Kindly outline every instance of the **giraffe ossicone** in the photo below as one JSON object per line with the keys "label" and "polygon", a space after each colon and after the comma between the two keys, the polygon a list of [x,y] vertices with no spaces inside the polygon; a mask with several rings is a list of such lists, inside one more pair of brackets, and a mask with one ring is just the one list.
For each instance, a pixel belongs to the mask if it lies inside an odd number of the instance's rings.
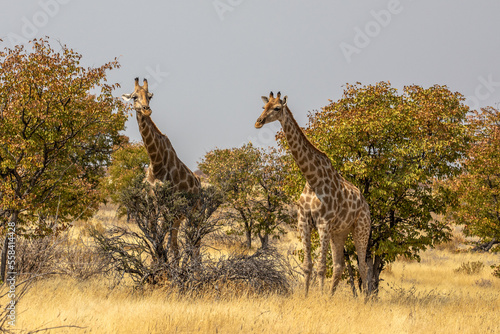
{"label": "giraffe ossicone", "polygon": [[320,252],[318,274],[320,278],[320,286],[323,291],[326,268],[326,258],[329,242],[332,250],[333,268],[333,280],[331,292],[333,293],[340,281],[344,268],[344,247],[348,234],[352,232],[358,258],[360,276],[362,280],[363,289],[367,294],[368,280],[368,269],[366,261],[366,255],[370,236],[371,226],[369,207],[360,190],[341,176],[335,169],[326,154],[317,148],[309,141],[300,127],[295,120],[287,104],[288,100],[287,95],[282,99],[279,91],[276,98],[272,91],[269,96],[261,96],[265,104],[261,115],[255,123],[256,129],[276,120],[280,122],[293,158],[307,181],[303,191],[298,201],[298,229],[301,235],[305,255],[303,268],[306,275],[305,288],[305,294],[308,294],[312,269],[311,246],[311,234],[312,228],[317,228],[320,240]]}

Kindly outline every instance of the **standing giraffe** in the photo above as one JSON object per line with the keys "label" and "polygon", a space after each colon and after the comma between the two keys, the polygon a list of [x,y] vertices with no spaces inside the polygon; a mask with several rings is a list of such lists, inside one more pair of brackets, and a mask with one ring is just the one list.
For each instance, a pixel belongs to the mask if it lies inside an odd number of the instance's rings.
{"label": "standing giraffe", "polygon": [[[144,79],[142,88],[139,84],[139,79],[135,77],[135,88],[132,94],[123,94],[122,97],[126,102],[133,98],[133,107],[136,111],[136,116],[142,138],[150,160],[146,175],[146,179],[152,186],[157,182],[169,181],[176,191],[198,194],[200,190],[201,186],[199,179],[178,157],[168,137],[162,133],[160,131],[150,117],[152,111],[149,104],[153,94],[148,92],[148,81]],[[177,258],[178,254],[178,243],[177,239],[178,231],[182,218],[179,218],[174,224],[171,234],[171,243],[174,256]]]}
{"label": "standing giraffe", "polygon": [[304,271],[306,275],[305,293],[307,297],[312,269],[311,248],[311,228],[317,228],[320,240],[320,253],[318,274],[320,278],[320,286],[323,291],[326,268],[326,257],[328,241],[331,245],[333,264],[333,282],[331,291],[332,295],[341,279],[344,267],[344,245],[348,234],[352,231],[358,257],[359,267],[364,292],[367,292],[367,282],[368,270],[366,262],[366,255],[371,228],[369,207],[359,189],[344,179],[334,168],[330,160],[325,153],[316,148],[307,138],[295,120],[287,104],[287,95],[281,100],[279,91],[275,99],[272,92],[269,97],[261,96],[264,103],[264,110],[255,123],[255,128],[260,128],[265,124],[278,120],[281,124],[290,150],[295,161],[307,181],[303,191],[298,201],[298,228],[301,234],[305,254]]}

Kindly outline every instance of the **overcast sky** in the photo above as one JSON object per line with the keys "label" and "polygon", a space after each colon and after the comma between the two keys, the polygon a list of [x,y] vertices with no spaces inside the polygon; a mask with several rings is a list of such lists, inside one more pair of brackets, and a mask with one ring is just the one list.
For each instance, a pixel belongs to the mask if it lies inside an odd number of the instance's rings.
{"label": "overcast sky", "polygon": [[[36,37],[48,36],[64,44],[82,54],[86,66],[99,66],[118,57],[122,68],[109,72],[109,81],[122,85],[116,96],[133,91],[134,77],[149,78],[150,91],[155,94],[151,103],[152,117],[159,129],[169,137],[181,159],[194,170],[205,153],[211,149],[235,147],[250,141],[259,146],[275,145],[274,134],[279,128],[278,124],[267,125],[261,130],[254,129],[254,123],[260,114],[262,105],[260,96],[279,91],[289,96],[289,106],[300,125],[306,125],[308,111],[316,110],[341,97],[344,83],[373,84],[380,81],[389,81],[400,90],[404,85],[417,84],[426,88],[435,84],[445,85],[467,97],[467,102],[471,107],[495,106],[500,100],[500,1],[418,0],[383,1],[311,0],[177,0],[123,1],[32,0],[14,1],[0,0],[2,5],[0,16],[0,36],[4,41],[2,48]],[[141,141],[135,116],[129,119],[125,133],[134,141]]]}

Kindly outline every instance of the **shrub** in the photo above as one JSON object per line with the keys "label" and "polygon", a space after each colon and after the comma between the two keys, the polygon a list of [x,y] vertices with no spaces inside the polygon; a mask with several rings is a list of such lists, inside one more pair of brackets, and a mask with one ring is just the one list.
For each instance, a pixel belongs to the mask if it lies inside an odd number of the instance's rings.
{"label": "shrub", "polygon": [[479,261],[471,261],[473,262],[462,263],[460,267],[454,270],[456,273],[463,274],[471,275],[480,273],[484,267],[484,263],[483,263]]}
{"label": "shrub", "polygon": [[190,266],[182,268],[172,277],[171,284],[180,293],[196,294],[211,292],[220,295],[228,294],[232,295],[241,293],[254,294],[268,294],[272,293],[285,294],[291,293],[293,273],[288,261],[275,249],[271,247],[258,249],[254,254],[235,253],[216,259],[208,258],[198,262],[192,262]]}
{"label": "shrub", "polygon": [[[138,178],[132,187],[123,192],[122,202],[127,208],[133,220],[134,227],[124,226],[115,226],[105,231],[101,232],[94,228],[90,229],[90,234],[94,239],[98,246],[100,254],[107,258],[114,271],[123,274],[128,274],[139,285],[146,283],[155,285],[168,280],[175,280],[174,276],[182,273],[185,268],[189,268],[192,262],[199,261],[201,247],[204,238],[219,228],[218,218],[213,215],[221,203],[221,196],[212,188],[203,188],[199,194],[195,195],[176,192],[169,183],[151,185]],[[185,221],[179,226],[180,246],[179,252],[174,251],[171,243],[172,233],[176,228],[174,224],[181,219]]]}
{"label": "shrub", "polygon": [[492,275],[495,277],[500,278],[500,265],[493,265],[490,267],[494,270],[493,271]]}

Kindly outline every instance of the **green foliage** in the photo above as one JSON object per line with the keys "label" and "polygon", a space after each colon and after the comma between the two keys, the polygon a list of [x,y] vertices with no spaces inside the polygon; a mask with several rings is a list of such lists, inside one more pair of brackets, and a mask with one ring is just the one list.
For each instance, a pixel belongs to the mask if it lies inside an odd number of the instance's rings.
{"label": "green foliage", "polygon": [[464,173],[447,183],[450,189],[458,195],[458,201],[450,209],[450,214],[458,224],[464,225],[464,233],[468,236],[478,236],[482,243],[489,244],[490,249],[495,242],[500,242],[500,112],[496,109],[489,107],[474,112],[469,118],[470,130],[474,141],[462,163],[464,167]]}
{"label": "green foliage", "polygon": [[121,200],[122,196],[121,195],[128,189],[133,186],[134,180],[139,179],[144,180],[145,176],[145,170],[150,161],[146,149],[142,143],[129,143],[127,139],[116,151],[112,153],[111,160],[111,164],[108,169],[108,175],[106,179],[103,183],[103,190],[109,197],[113,203],[120,205],[120,211],[127,211]]}
{"label": "green foliage", "polygon": [[233,232],[245,234],[247,239],[247,247],[251,248],[252,235],[259,235],[263,248],[267,246],[269,236],[279,237],[285,231],[280,227],[283,222],[290,222],[290,215],[286,205],[290,203],[290,197],[282,190],[285,179],[282,166],[282,157],[275,151],[266,152],[261,149],[257,149],[250,143],[239,148],[225,149],[218,149],[208,152],[199,166],[200,170],[207,175],[210,183],[218,188],[224,195],[224,201],[230,219],[240,224],[234,227]]}
{"label": "green foliage", "polygon": [[27,50],[22,46],[0,51],[0,215],[4,221],[10,216],[18,216],[18,229],[30,229],[36,233],[50,233],[57,222],[60,228],[76,217],[85,218],[92,215],[100,200],[98,185],[109,162],[113,146],[120,141],[119,131],[123,129],[126,118],[126,107],[111,94],[117,86],[106,84],[106,72],[120,66],[115,60],[96,68],[85,68],[79,65],[82,56],[65,46],[58,53],[51,48],[48,39],[35,40],[30,43],[32,50]]}
{"label": "green foliage", "polygon": [[284,187],[286,181],[286,177],[283,171],[283,156],[279,154],[277,150],[273,149],[269,149],[268,151],[260,150],[261,157],[257,180],[259,193],[257,197],[253,199],[254,203],[254,210],[256,223],[254,233],[259,236],[263,247],[267,246],[267,239],[270,234],[276,238],[285,233],[282,227],[283,223],[288,225],[292,224],[292,215],[290,211],[291,198],[287,194]]}
{"label": "green foliage", "polygon": [[[431,212],[443,213],[452,196],[442,187],[436,187],[436,181],[453,177],[460,172],[460,162],[469,142],[464,121],[468,108],[463,103],[463,97],[458,93],[452,93],[444,86],[435,86],[425,89],[415,85],[404,88],[401,95],[386,82],[381,82],[375,85],[346,85],[342,99],[309,116],[309,123],[305,131],[309,139],[329,156],[334,167],[347,179],[359,188],[369,203],[372,223],[371,253],[376,278],[385,265],[401,255],[407,258],[418,258],[419,251],[449,238],[450,232],[448,225],[431,219]],[[299,196],[305,181],[290,157],[286,168],[294,171],[289,178],[288,189],[293,195]],[[288,147],[283,135],[279,135],[280,143],[283,148]],[[349,253],[354,249],[348,245]]]}
{"label": "green foliage", "polygon": [[453,270],[457,273],[470,275],[479,274],[485,266],[483,262],[477,261],[471,261],[473,262],[462,263],[459,268]]}

